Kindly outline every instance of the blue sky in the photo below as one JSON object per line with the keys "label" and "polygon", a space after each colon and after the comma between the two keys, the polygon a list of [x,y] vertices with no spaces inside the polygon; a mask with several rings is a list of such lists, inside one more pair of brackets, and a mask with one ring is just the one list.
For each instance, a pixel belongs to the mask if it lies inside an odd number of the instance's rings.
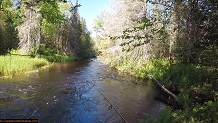
{"label": "blue sky", "polygon": [[[79,4],[83,5],[79,8],[79,10],[80,16],[84,18],[85,18],[88,30],[91,31],[91,30],[93,26],[93,21],[96,16],[101,12],[99,11],[105,10],[109,10],[110,6],[110,0],[79,0]],[[77,1],[75,0],[70,0],[74,3]]]}

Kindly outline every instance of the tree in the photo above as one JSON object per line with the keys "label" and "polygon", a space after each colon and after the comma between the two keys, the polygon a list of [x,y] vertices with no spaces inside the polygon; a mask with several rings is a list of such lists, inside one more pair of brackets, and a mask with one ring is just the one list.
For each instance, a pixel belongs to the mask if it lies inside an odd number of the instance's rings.
{"label": "tree", "polygon": [[93,49],[93,45],[91,41],[90,33],[87,29],[85,19],[83,18],[81,18],[81,23],[80,21],[81,29],[81,33],[80,37],[81,47],[79,49],[80,53],[79,51],[79,56],[82,56],[84,58],[88,58],[92,56],[93,56],[94,52]]}
{"label": "tree", "polygon": [[[105,36],[111,36],[114,42],[115,47],[119,47],[120,51],[121,57],[127,55],[131,60],[135,61],[147,60],[151,58],[162,58],[170,56],[171,60],[172,47],[173,41],[168,40],[170,39],[169,34],[173,33],[173,27],[170,23],[171,16],[170,11],[172,2],[164,1],[164,4],[158,4],[162,2],[144,1],[140,0],[134,1],[119,0],[121,1],[114,1],[113,4],[114,5],[113,12],[107,17],[105,27]],[[115,49],[114,47],[110,49]],[[116,26],[119,25],[119,28]]]}
{"label": "tree", "polygon": [[[72,7],[73,8],[70,14],[68,13],[71,7],[70,3],[63,0],[52,0],[54,1],[46,0],[22,0],[16,1],[8,0],[4,0],[0,2],[1,11],[0,9],[0,42],[0,53],[5,53],[13,48],[22,50],[22,54],[25,54],[37,56],[41,43],[43,48],[40,50],[40,54],[44,52],[45,48],[53,49],[50,54],[57,54],[62,53],[70,55],[81,55],[79,54],[87,55],[88,49],[91,50],[91,40],[89,31],[86,29],[85,20],[80,18],[78,11],[78,7],[81,6],[78,2],[74,5]],[[87,46],[87,50],[83,49]],[[62,9],[59,7],[65,7]]]}
{"label": "tree", "polygon": [[2,0],[0,3],[0,54],[4,54],[5,53],[9,50],[16,47],[17,45],[18,40],[17,37],[17,33],[15,29],[17,25],[21,22],[21,19],[19,18],[20,14],[15,11],[16,10],[12,8],[12,1],[10,0]]}
{"label": "tree", "polygon": [[24,13],[24,19],[23,17],[24,22],[20,25],[19,24],[18,30],[18,34],[20,42],[19,43],[19,50],[20,48],[23,54],[28,54],[34,49],[36,55],[38,49],[39,49],[41,38],[41,32],[40,28],[41,22],[41,12],[40,14],[41,9],[39,5],[35,2],[32,0],[22,0],[20,4],[21,12]]}
{"label": "tree", "polygon": [[69,18],[67,17],[68,18],[67,21],[64,26],[63,25],[60,31],[62,32],[62,37],[60,45],[61,43],[62,45],[62,51],[63,51],[68,54],[73,54],[77,56],[79,58],[86,58],[90,57],[93,53],[91,40],[90,33],[87,29],[85,20],[79,16],[78,9],[81,5],[77,1],[75,5],[72,5],[71,13]]}
{"label": "tree", "polygon": [[95,34],[96,37],[104,37],[104,26],[106,19],[105,21],[107,14],[107,12],[105,11],[101,11],[99,14],[99,16],[98,14],[94,20],[94,26],[93,27]]}
{"label": "tree", "polygon": [[197,63],[200,64],[207,66],[213,66],[217,67],[218,61],[217,59],[218,55],[218,38],[217,40],[218,35],[218,31],[217,27],[218,23],[216,20],[216,19],[218,16],[218,11],[217,13],[218,7],[217,9],[218,1],[208,0],[203,0],[201,1],[199,0],[199,4],[198,2],[199,8],[199,15],[198,26],[199,30],[198,32],[199,40],[198,42],[194,44],[194,48],[197,49],[196,51],[198,55],[197,56],[199,57],[196,57]]}

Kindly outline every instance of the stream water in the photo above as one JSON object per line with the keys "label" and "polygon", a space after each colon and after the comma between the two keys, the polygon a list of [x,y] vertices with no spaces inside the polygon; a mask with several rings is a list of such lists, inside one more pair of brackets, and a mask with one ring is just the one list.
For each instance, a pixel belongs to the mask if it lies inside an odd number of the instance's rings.
{"label": "stream water", "polygon": [[[43,123],[55,122],[70,123],[120,123],[125,122],[124,119],[130,123],[134,123],[138,121],[138,119],[144,119],[145,117],[144,113],[148,113],[156,117],[159,110],[165,106],[161,103],[154,100],[155,89],[153,87],[152,82],[144,82],[141,80],[124,74],[120,74],[104,65],[96,59],[91,60],[87,60],[68,63],[59,63],[45,69],[42,69],[36,72],[26,74],[12,78],[13,79],[0,78],[0,119],[37,119]],[[143,82],[143,85],[139,84]]]}

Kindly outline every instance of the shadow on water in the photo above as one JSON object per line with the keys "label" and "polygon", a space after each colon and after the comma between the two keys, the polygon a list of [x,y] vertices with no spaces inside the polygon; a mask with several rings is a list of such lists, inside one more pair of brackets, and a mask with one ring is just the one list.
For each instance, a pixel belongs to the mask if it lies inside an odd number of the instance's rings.
{"label": "shadow on water", "polygon": [[[112,70],[105,65],[96,60],[87,60],[83,61],[78,61],[70,63],[64,63],[56,64],[46,69],[39,70],[38,72],[28,74],[10,79],[0,79],[0,119],[7,119],[28,118],[39,119],[39,122],[66,122],[85,123],[108,122],[110,123],[125,122],[120,116],[121,115],[127,122],[137,122],[137,119],[141,119],[144,118],[143,112],[156,116],[162,106],[164,105],[154,100],[154,95],[155,91],[152,86],[151,82],[148,82],[144,85],[134,84],[138,81],[143,81],[127,75],[118,74],[116,71]],[[119,115],[114,109],[114,108],[121,114]],[[111,103],[115,107],[112,109]]]}

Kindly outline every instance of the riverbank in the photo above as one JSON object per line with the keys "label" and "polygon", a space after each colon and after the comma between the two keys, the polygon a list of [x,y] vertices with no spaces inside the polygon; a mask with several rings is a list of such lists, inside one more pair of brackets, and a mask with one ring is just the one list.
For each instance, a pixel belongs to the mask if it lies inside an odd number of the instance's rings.
{"label": "riverbank", "polygon": [[0,70],[1,76],[9,76],[13,77],[13,76],[21,74],[27,71],[33,70],[49,64],[49,63],[46,59],[40,58],[32,58],[29,56],[17,56],[13,55],[15,56],[5,55],[7,56],[0,56]]}
{"label": "riverbank", "polygon": [[[152,117],[149,118],[149,122],[151,121],[155,123],[164,121],[173,122],[218,122],[218,101],[217,78],[216,80],[217,74],[217,69],[206,66],[190,65],[185,65],[179,62],[175,62],[170,65],[168,59],[156,59],[148,61],[138,62],[131,60],[127,57],[117,61],[107,62],[107,58],[104,58],[109,65],[117,69],[117,70],[132,74],[137,77],[144,78],[152,78],[148,74],[148,72],[154,76],[162,85],[162,86],[166,88],[176,95],[179,99],[175,101],[180,105],[176,107],[174,105],[170,105],[170,108],[167,108],[160,112],[158,120]],[[172,101],[172,97],[164,95],[162,91],[159,95],[160,99],[161,97],[166,102]],[[146,120],[141,122],[147,122]]]}
{"label": "riverbank", "polygon": [[74,61],[76,58],[72,56],[62,55],[56,54],[52,56],[49,56],[43,55],[33,58],[30,56],[12,55],[8,55],[0,56],[0,76],[4,76],[11,77],[25,73],[29,71],[33,71],[44,66],[49,65],[53,62],[63,62]]}

